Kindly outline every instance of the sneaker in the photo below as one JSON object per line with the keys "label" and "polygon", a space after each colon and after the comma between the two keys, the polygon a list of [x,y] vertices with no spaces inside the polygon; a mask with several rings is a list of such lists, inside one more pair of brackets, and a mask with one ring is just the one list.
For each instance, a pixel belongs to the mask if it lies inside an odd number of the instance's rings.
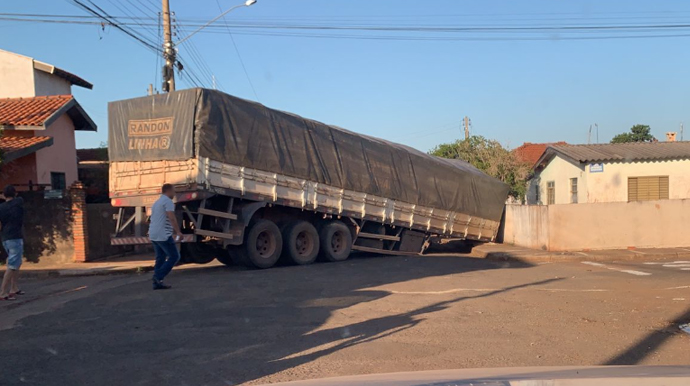
{"label": "sneaker", "polygon": [[16,299],[13,295],[7,295],[9,296],[0,297],[0,300],[7,301],[17,300]]}
{"label": "sneaker", "polygon": [[14,293],[9,294],[11,295],[25,295],[25,292],[21,290],[18,291]]}
{"label": "sneaker", "polygon": [[172,286],[168,285],[165,284],[161,281],[155,281],[153,284],[153,290],[170,289],[171,287]]}

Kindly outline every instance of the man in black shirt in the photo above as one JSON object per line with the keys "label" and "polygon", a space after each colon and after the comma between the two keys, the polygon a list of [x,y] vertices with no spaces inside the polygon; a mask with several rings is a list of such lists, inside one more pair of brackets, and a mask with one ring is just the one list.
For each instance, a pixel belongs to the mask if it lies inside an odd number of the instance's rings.
{"label": "man in black shirt", "polygon": [[23,248],[23,217],[24,213],[23,204],[23,198],[17,197],[15,189],[11,184],[4,188],[3,194],[7,202],[0,204],[0,234],[3,246],[8,255],[7,262],[7,269],[0,288],[0,300],[16,300],[15,295],[21,295],[24,293],[17,288],[17,279],[22,262]]}

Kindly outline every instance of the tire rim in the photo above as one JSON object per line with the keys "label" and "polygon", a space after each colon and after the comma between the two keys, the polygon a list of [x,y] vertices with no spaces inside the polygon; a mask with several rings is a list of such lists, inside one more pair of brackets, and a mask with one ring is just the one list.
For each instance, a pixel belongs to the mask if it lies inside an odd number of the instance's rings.
{"label": "tire rim", "polygon": [[331,239],[331,249],[333,253],[339,253],[343,251],[345,247],[345,237],[343,233],[339,231],[335,231]]}
{"label": "tire rim", "polygon": [[256,250],[258,254],[262,257],[267,257],[272,255],[275,251],[276,247],[275,238],[267,231],[263,231],[257,236],[256,243]]}
{"label": "tire rim", "polygon": [[300,256],[305,256],[311,254],[313,250],[314,244],[311,236],[305,231],[299,233],[296,238],[295,243],[295,248],[297,252]]}

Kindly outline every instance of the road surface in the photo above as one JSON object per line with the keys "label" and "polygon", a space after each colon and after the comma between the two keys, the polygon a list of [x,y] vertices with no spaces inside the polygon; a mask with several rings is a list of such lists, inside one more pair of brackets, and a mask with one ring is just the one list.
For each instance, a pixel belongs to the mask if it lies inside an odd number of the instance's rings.
{"label": "road surface", "polygon": [[175,287],[168,291],[151,291],[149,274],[26,280],[23,289],[29,292],[16,303],[0,302],[0,384],[5,385],[124,385],[222,385],[255,384],[346,375],[403,371],[490,367],[626,364],[690,364],[690,336],[680,331],[678,325],[690,320],[690,261],[581,262],[526,264],[511,262],[495,262],[455,256],[426,257],[360,257],[345,262],[257,271],[218,267],[174,271],[167,281]]}

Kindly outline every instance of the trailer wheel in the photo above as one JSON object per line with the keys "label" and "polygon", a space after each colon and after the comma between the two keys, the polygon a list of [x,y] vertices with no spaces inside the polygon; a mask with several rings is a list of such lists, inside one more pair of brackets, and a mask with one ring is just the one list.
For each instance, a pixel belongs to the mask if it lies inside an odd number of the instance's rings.
{"label": "trailer wheel", "polygon": [[195,242],[193,243],[182,243],[180,248],[181,256],[180,263],[184,264],[187,263],[206,264],[211,262],[219,254],[223,253],[223,251],[218,251],[214,247],[201,243]]}
{"label": "trailer wheel", "polygon": [[282,232],[283,236],[283,250],[285,259],[289,262],[294,264],[301,265],[310,264],[314,262],[318,254],[320,242],[318,233],[316,229],[311,223],[302,220],[298,220],[287,225]]}
{"label": "trailer wheel", "polygon": [[236,263],[233,259],[231,255],[229,250],[225,249],[227,250],[219,251],[219,252],[216,257],[217,260],[226,266],[231,266],[236,265]]}
{"label": "trailer wheel", "polygon": [[343,261],[348,258],[352,247],[352,236],[350,231],[345,224],[339,221],[332,221],[322,226],[319,231],[320,245],[320,251],[319,256],[323,261],[334,262]]}
{"label": "trailer wheel", "polygon": [[245,266],[249,266],[250,264],[246,262],[244,250],[244,245],[229,245],[226,247],[227,257],[229,264],[225,264],[225,262],[221,261],[224,264],[228,266],[232,265]]}
{"label": "trailer wheel", "polygon": [[278,260],[282,251],[282,236],[278,227],[271,221],[262,219],[252,223],[248,232],[246,232],[242,253],[246,264],[253,267],[263,269],[272,267]]}

